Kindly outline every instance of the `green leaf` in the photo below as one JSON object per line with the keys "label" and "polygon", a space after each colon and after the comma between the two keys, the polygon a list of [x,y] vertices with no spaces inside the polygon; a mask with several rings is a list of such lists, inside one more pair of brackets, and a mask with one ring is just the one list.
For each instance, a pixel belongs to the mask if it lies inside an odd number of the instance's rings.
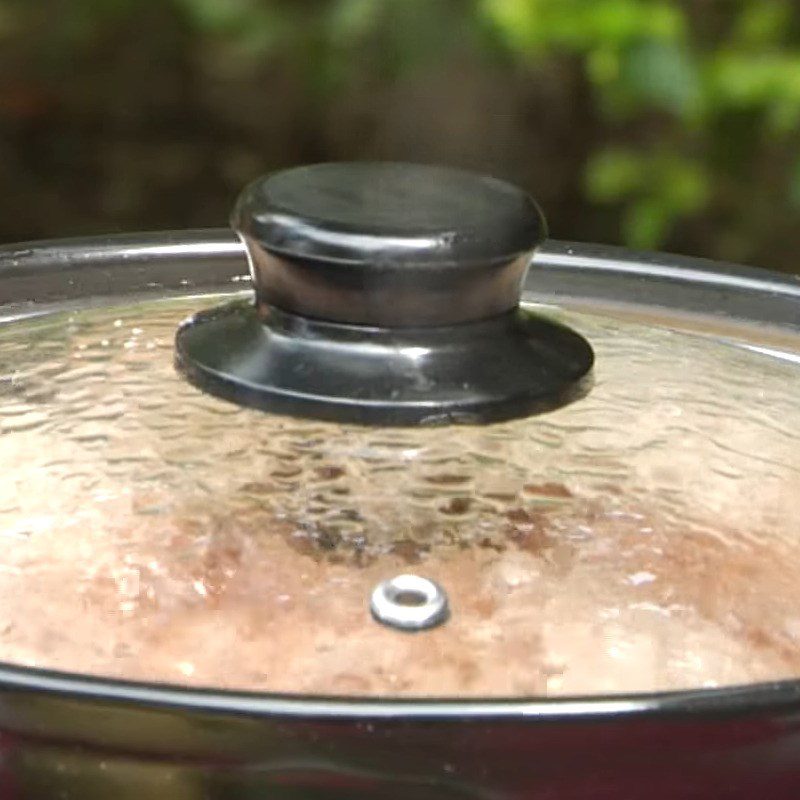
{"label": "green leaf", "polygon": [[608,149],[594,154],[588,162],[585,176],[587,194],[590,200],[601,203],[616,202],[641,189],[646,180],[641,156],[629,150],[619,149]]}
{"label": "green leaf", "polygon": [[381,7],[381,3],[374,0],[340,0],[332,3],[327,22],[328,37],[334,42],[339,45],[354,41],[368,33],[378,18]]}
{"label": "green leaf", "polygon": [[614,49],[610,48],[600,47],[590,52],[587,58],[586,67],[588,75],[592,82],[601,86],[611,84],[619,78],[620,70],[620,60],[619,55]]}
{"label": "green leaf", "polygon": [[227,0],[223,2],[216,0],[175,0],[187,13],[197,29],[220,40],[225,40],[233,46],[239,54],[248,57],[259,57],[276,47],[293,43],[302,27],[291,11],[275,3],[265,3],[258,0]]}
{"label": "green leaf", "polygon": [[625,55],[620,78],[632,94],[645,104],[665,109],[684,116],[692,114],[697,108],[700,98],[699,74],[690,50],[681,44],[650,39],[631,47]]}
{"label": "green leaf", "polygon": [[628,208],[623,218],[622,228],[624,240],[627,245],[636,249],[647,250],[655,249],[663,244],[669,231],[673,215],[667,207],[657,198],[647,198],[636,203]]}
{"label": "green leaf", "polygon": [[684,38],[686,26],[683,11],[673,3],[656,0],[480,0],[479,11],[491,23],[505,40],[510,49],[530,54],[560,50],[587,53],[596,48],[619,50],[637,41],[648,38],[666,41],[675,41]]}
{"label": "green leaf", "polygon": [[642,0],[596,0],[592,2],[582,2],[573,0],[574,20],[591,31],[594,44],[614,43],[622,47],[642,38],[671,41],[680,37],[685,27],[682,11],[670,2],[642,2]]}
{"label": "green leaf", "polygon": [[759,1],[746,3],[739,16],[734,27],[733,38],[743,45],[761,47],[781,41],[791,24],[792,10],[789,4],[783,0],[757,0]]}
{"label": "green leaf", "polygon": [[241,29],[253,15],[253,4],[248,0],[204,0],[177,0],[199,28],[213,32],[228,32]]}
{"label": "green leaf", "polygon": [[763,106],[773,101],[788,98],[800,101],[800,56],[794,53],[764,52],[756,55],[727,50],[716,54],[710,64],[707,91],[715,100],[717,104],[743,108]]}
{"label": "green leaf", "polygon": [[541,3],[536,0],[482,0],[480,7],[481,14],[495,29],[510,50],[523,51],[529,51],[541,43],[536,35],[536,31]]}
{"label": "green leaf", "polygon": [[696,212],[705,206],[710,196],[710,180],[705,170],[701,164],[681,156],[668,154],[659,159],[654,170],[653,193],[664,205],[677,214],[686,214]]}

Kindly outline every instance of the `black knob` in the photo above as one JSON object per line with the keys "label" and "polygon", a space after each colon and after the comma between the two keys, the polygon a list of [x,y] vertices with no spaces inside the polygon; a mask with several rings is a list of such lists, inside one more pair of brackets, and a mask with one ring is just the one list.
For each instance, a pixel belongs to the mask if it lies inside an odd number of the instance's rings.
{"label": "black knob", "polygon": [[500,181],[440,167],[394,164],[327,164],[291,170],[259,180],[244,191],[233,214],[233,226],[246,243],[255,287],[255,302],[238,302],[197,314],[179,329],[176,339],[176,363],[189,380],[208,393],[276,413],[366,424],[400,425],[441,422],[491,422],[551,409],[583,395],[593,363],[592,347],[577,333],[519,307],[521,288],[532,252],[545,234],[545,221],[535,202],[521,190]]}
{"label": "black knob", "polygon": [[442,167],[387,163],[322,164],[295,169],[256,181],[243,192],[232,217],[232,225],[247,244],[258,302],[310,318],[364,325],[401,326],[447,325],[488,318],[516,308],[531,252],[545,236],[545,221],[536,203],[524,192],[502,181]]}

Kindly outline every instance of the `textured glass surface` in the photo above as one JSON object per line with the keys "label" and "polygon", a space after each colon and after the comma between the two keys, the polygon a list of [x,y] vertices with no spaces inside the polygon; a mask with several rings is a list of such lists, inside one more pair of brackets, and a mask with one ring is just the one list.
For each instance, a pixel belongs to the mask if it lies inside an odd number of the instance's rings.
{"label": "textured glass surface", "polygon": [[[590,339],[597,352],[596,385],[588,398],[548,415],[485,428],[373,429],[306,422],[245,410],[204,395],[180,379],[173,367],[173,334],[179,320],[219,297],[193,298],[59,314],[0,327],[0,661],[140,680],[267,691],[376,696],[557,696],[717,686],[800,676],[800,344],[749,346],[630,321],[571,313],[558,316]],[[436,580],[449,594],[453,616],[440,628],[418,634],[399,633],[373,621],[368,596],[378,581],[409,571]]]}

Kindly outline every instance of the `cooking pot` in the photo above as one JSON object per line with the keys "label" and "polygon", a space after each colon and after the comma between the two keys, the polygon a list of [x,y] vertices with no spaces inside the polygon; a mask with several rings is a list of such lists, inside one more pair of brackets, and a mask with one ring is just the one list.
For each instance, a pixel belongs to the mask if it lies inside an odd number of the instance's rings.
{"label": "cooking pot", "polygon": [[[0,560],[6,623],[0,650],[0,797],[319,798],[724,798],[795,797],[800,789],[800,694],[790,610],[800,448],[792,419],[800,378],[800,285],[794,278],[727,264],[549,240],[540,211],[523,192],[496,181],[433,167],[386,165],[319,165],[259,180],[244,192],[234,214],[234,228],[29,243],[0,249],[2,416],[7,478],[1,509],[8,557]],[[298,592],[262,599],[265,629],[244,626],[244,575],[251,587],[285,578]],[[538,665],[530,684],[516,634],[532,625],[566,663]],[[131,505],[159,559],[179,552],[185,580],[144,565],[128,525]],[[662,622],[627,631],[628,613],[670,622],[669,673],[640,660]],[[719,643],[688,621],[705,596],[716,598],[704,611],[736,641]],[[145,636],[179,605],[153,659],[124,636]],[[640,570],[639,552],[663,554],[674,545],[677,561]],[[199,595],[197,618],[169,594],[178,585]],[[625,606],[602,599],[608,582],[624,584]],[[669,585],[658,601],[635,592],[660,581]],[[575,582],[588,553],[605,566]],[[261,529],[266,507],[284,537]],[[273,671],[256,672],[252,662],[268,652]],[[191,517],[190,531],[170,528],[179,514]],[[548,594],[532,624],[526,608]],[[453,474],[449,447],[469,474]],[[213,557],[198,579],[192,559]],[[164,512],[166,494],[185,496]],[[77,572],[95,582],[72,587]]]}

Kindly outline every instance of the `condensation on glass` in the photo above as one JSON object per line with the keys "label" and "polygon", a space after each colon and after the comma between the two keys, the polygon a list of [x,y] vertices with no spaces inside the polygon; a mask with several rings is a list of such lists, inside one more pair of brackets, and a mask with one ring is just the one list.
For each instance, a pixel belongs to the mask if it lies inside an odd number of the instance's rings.
{"label": "condensation on glass", "polygon": [[[173,335],[178,322],[199,307],[219,303],[219,295],[49,315],[0,327],[0,662],[136,680],[275,692],[361,696],[567,696],[710,687],[800,677],[800,404],[800,341],[764,346],[674,330],[668,325],[549,309],[592,342],[597,355],[594,389],[586,399],[547,415],[486,427],[383,429],[306,422],[239,408],[192,389],[173,369]],[[379,582],[410,571],[443,586],[451,605],[446,625],[411,634],[380,625],[370,614],[370,595]]]}

